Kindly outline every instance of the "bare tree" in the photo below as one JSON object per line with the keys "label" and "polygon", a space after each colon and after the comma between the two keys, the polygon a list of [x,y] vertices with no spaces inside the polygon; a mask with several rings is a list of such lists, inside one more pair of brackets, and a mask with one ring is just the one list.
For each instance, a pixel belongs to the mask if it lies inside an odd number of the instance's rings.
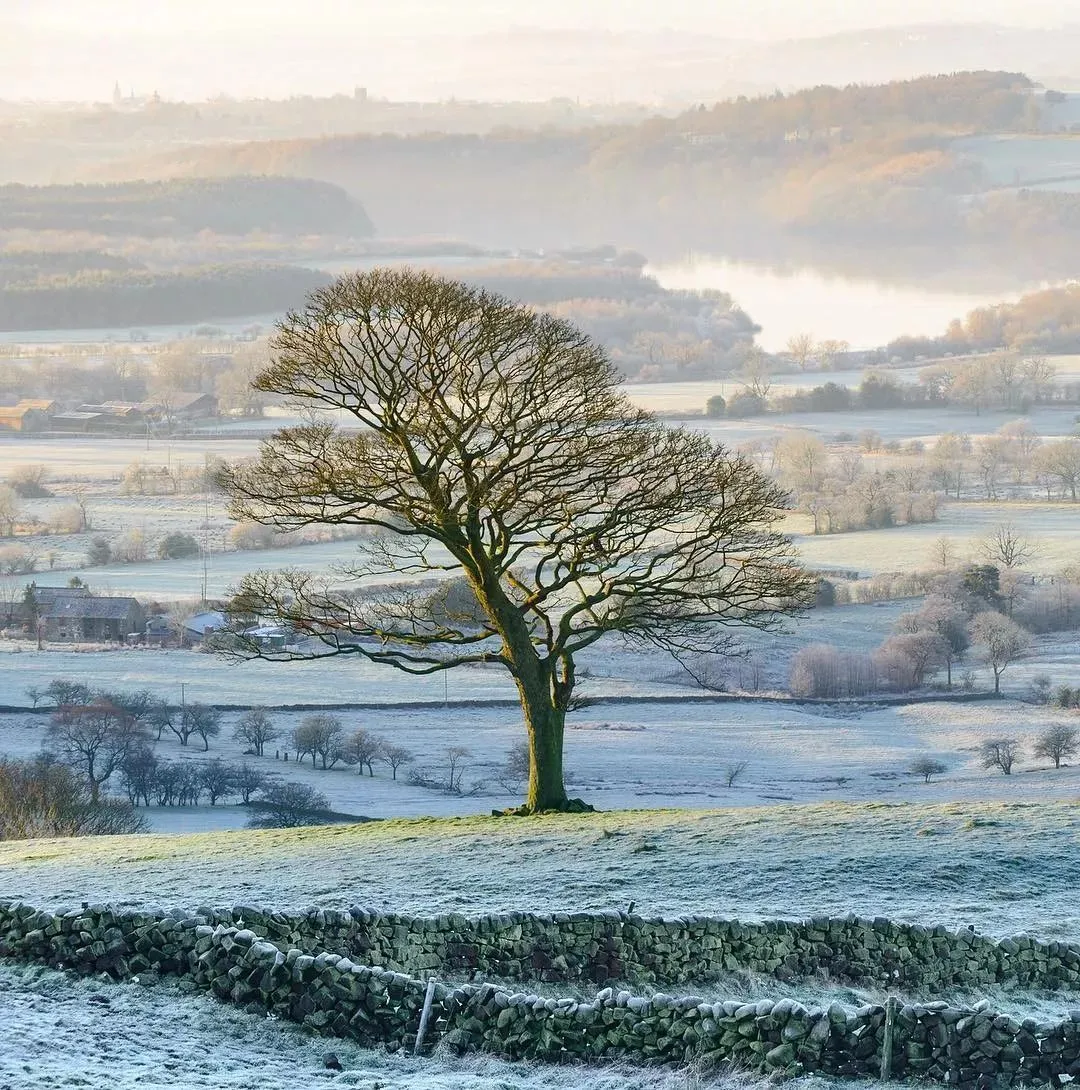
{"label": "bare tree", "polygon": [[815,351],[815,343],[812,335],[807,333],[800,333],[789,338],[786,344],[786,353],[801,371],[805,371],[814,357]]}
{"label": "bare tree", "polygon": [[249,821],[249,826],[256,828],[284,828],[326,824],[333,819],[329,813],[329,803],[326,797],[308,785],[298,783],[275,784],[266,791],[259,810]]}
{"label": "bare tree", "polygon": [[990,739],[983,743],[980,750],[980,754],[982,765],[985,769],[997,768],[1006,775],[1011,775],[1014,763],[1019,754],[1020,748],[1016,739],[1008,738]]}
{"label": "bare tree", "polygon": [[243,763],[234,767],[234,781],[236,789],[245,805],[250,803],[253,793],[262,790],[271,783],[271,777],[262,771],[246,763]]}
{"label": "bare tree", "polygon": [[183,745],[187,745],[187,740],[192,734],[200,736],[204,743],[204,751],[209,750],[209,737],[216,737],[221,731],[222,713],[211,706],[199,703],[192,703],[184,707],[179,718],[179,732],[175,726],[173,731],[179,734]]}
{"label": "bare tree", "polygon": [[378,735],[361,727],[350,734],[341,747],[344,759],[350,764],[359,764],[361,775],[365,766],[368,770],[369,777],[373,777],[373,762],[383,758],[385,745],[384,740]]}
{"label": "bare tree", "polygon": [[470,749],[463,746],[451,746],[446,749],[445,754],[447,762],[448,772],[446,782],[449,790],[454,793],[462,793],[462,778],[466,765],[466,759],[472,756]]}
{"label": "bare tree", "polygon": [[748,766],[749,762],[745,760],[739,760],[727,766],[724,772],[724,786],[729,789],[734,787],[737,780],[745,771]]}
{"label": "bare tree", "polygon": [[75,706],[88,704],[92,697],[92,692],[89,686],[84,683],[62,678],[55,678],[45,686],[44,695],[50,702],[58,707]]}
{"label": "bare tree", "polygon": [[529,749],[527,741],[520,741],[512,745],[498,771],[496,778],[497,782],[510,794],[517,794],[520,790],[523,783],[527,781],[529,773]]}
{"label": "bare tree", "polygon": [[997,526],[981,543],[981,551],[984,557],[989,563],[1000,564],[1008,569],[1020,567],[1039,554],[1039,546],[1010,523]]}
{"label": "bare tree", "polygon": [[1025,654],[1031,643],[1030,633],[1007,617],[992,611],[987,611],[976,615],[970,626],[972,641],[982,647],[984,659],[993,670],[995,695],[1000,692],[1000,678],[1006,668]]}
{"label": "bare tree", "polygon": [[91,793],[91,802],[99,802],[101,786],[119,769],[130,750],[144,739],[138,727],[124,711],[103,701],[96,701],[86,705],[61,707],[54,714],[47,735],[48,748],[61,760],[85,774]]}
{"label": "bare tree", "polygon": [[235,741],[248,747],[257,756],[263,756],[266,744],[273,741],[279,737],[279,732],[274,725],[273,721],[265,709],[256,707],[245,712],[238,721],[234,729],[233,736]]}
{"label": "bare tree", "polygon": [[917,758],[910,763],[909,770],[914,774],[924,776],[924,783],[929,783],[933,775],[942,774],[947,771],[946,765],[941,761],[925,755]]}
{"label": "bare tree", "polygon": [[211,807],[215,805],[219,799],[232,793],[236,787],[235,769],[220,758],[216,758],[203,763],[200,772],[201,782],[208,794]]}
{"label": "bare tree", "polygon": [[328,714],[317,714],[304,718],[293,732],[292,741],[298,760],[302,760],[304,756],[310,755],[315,769],[317,758],[321,758],[323,771],[331,768],[342,756],[342,747],[344,735],[344,727],[339,717]]}
{"label": "bare tree", "polygon": [[934,542],[931,549],[932,560],[943,569],[948,569],[956,562],[958,555],[956,547],[952,540],[945,536],[939,536]]}
{"label": "bare tree", "polygon": [[1039,735],[1033,752],[1036,757],[1043,757],[1053,760],[1055,769],[1060,768],[1062,761],[1075,755],[1080,747],[1080,734],[1075,727],[1064,724],[1057,724],[1047,728]]}
{"label": "bare tree", "polygon": [[505,666],[517,686],[530,742],[530,777],[525,812],[582,808],[565,794],[562,759],[566,709],[575,689],[577,655],[607,634],[677,652],[729,648],[732,626],[768,627],[809,599],[811,582],[796,561],[792,544],[772,527],[787,497],[748,462],[699,434],[668,428],[631,406],[618,390],[618,376],[600,349],[569,324],[476,289],[412,271],[377,270],[347,277],[314,294],[307,308],[284,319],[275,342],[276,360],[255,381],[259,389],[348,414],[361,429],[347,434],[321,422],[284,430],[264,445],[260,460],[224,471],[233,517],[291,528],[324,523],[372,527],[383,535],[349,573],[358,579],[386,573],[461,573],[470,583],[484,614],[479,628],[436,621],[426,607],[424,592],[400,585],[358,594],[339,591],[340,583],[301,572],[255,573],[244,580],[233,610],[276,617],[319,648],[272,653],[250,645],[247,652],[273,658],[355,654],[420,675],[478,662]]}
{"label": "bare tree", "polygon": [[383,745],[378,758],[390,766],[392,771],[392,779],[396,780],[396,776],[398,768],[413,761],[414,757],[413,753],[403,746],[388,742]]}

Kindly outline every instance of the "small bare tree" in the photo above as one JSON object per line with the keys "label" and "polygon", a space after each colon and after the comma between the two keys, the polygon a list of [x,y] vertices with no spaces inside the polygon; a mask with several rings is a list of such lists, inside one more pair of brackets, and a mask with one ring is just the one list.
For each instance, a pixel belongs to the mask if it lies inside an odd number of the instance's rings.
{"label": "small bare tree", "polygon": [[211,706],[199,703],[193,703],[184,707],[179,718],[181,729],[181,743],[185,745],[189,737],[196,734],[204,741],[204,751],[208,751],[210,737],[215,737],[220,733],[222,721],[222,712]]}
{"label": "small bare tree", "polygon": [[913,760],[909,767],[910,772],[924,777],[924,783],[929,783],[932,776],[945,773],[948,769],[943,762],[927,755],[923,755]]}
{"label": "small bare tree", "polygon": [[1075,727],[1064,724],[1056,724],[1045,729],[1038,737],[1033,751],[1035,756],[1053,760],[1055,769],[1060,769],[1063,760],[1076,755],[1080,744],[1080,735]]}
{"label": "small bare tree", "polygon": [[1006,775],[1011,775],[1014,763],[1020,752],[1018,740],[1011,738],[988,739],[981,747],[980,752],[982,767],[988,769],[996,768]]}
{"label": "small bare tree", "polygon": [[746,760],[739,760],[727,766],[724,772],[724,786],[729,789],[734,787],[736,782],[746,770],[749,762]]}
{"label": "small bare tree", "polygon": [[292,741],[298,762],[310,754],[315,769],[317,758],[321,758],[323,771],[331,768],[343,755],[344,728],[340,718],[327,714],[317,714],[304,718],[293,732]]}
{"label": "small bare tree", "polygon": [[279,732],[275,726],[272,719],[264,708],[256,707],[244,713],[238,721],[233,732],[234,740],[250,749],[255,756],[263,756],[266,744],[273,741],[279,737]]}
{"label": "small bare tree", "polygon": [[1012,523],[998,525],[982,542],[980,548],[982,555],[989,563],[999,564],[1008,569],[1018,568],[1037,556],[1040,550],[1040,545],[1016,528]]}
{"label": "small bare tree", "polygon": [[392,779],[396,780],[397,769],[413,761],[414,755],[410,750],[403,746],[388,742],[383,744],[378,758],[389,765],[392,771]]}
{"label": "small bare tree", "polygon": [[96,701],[86,705],[61,707],[54,714],[46,737],[49,749],[61,760],[84,774],[91,790],[91,801],[96,804],[99,800],[101,787],[114,772],[118,772],[131,749],[144,740],[140,729],[124,711],[104,701]]}
{"label": "small bare tree", "polygon": [[992,611],[985,611],[974,618],[970,626],[972,641],[983,648],[983,657],[993,671],[995,695],[1000,692],[1000,678],[1007,667],[1025,654],[1030,646],[1031,638],[1029,632],[1009,618]]}
{"label": "small bare tree", "polygon": [[383,759],[385,745],[384,740],[378,735],[363,728],[359,728],[351,733],[342,745],[343,758],[347,763],[359,765],[361,776],[366,766],[369,777],[374,777],[373,766],[374,761]]}

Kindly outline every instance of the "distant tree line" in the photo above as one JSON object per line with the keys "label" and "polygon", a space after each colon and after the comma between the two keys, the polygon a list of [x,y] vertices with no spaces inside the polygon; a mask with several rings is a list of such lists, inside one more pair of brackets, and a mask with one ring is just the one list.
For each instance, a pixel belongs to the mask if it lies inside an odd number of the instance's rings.
{"label": "distant tree line", "polygon": [[123,236],[173,236],[207,231],[238,235],[260,230],[288,234],[332,233],[370,236],[373,227],[362,207],[341,188],[326,182],[299,178],[238,176],[221,178],[170,179],[165,181],[43,186],[0,185],[0,230],[43,231],[83,231],[98,235]]}
{"label": "distant tree line", "polygon": [[125,327],[198,321],[285,310],[330,279],[326,274],[301,267],[267,264],[195,267],[166,273],[139,269],[115,270],[82,270],[71,275],[9,282],[0,287],[0,331],[48,329]]}

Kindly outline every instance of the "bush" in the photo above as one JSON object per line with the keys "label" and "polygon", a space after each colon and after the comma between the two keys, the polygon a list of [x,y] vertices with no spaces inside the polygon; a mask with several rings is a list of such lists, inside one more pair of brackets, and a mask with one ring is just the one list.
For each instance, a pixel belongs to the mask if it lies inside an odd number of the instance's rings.
{"label": "bush", "polygon": [[230,543],[238,550],[252,550],[269,548],[273,546],[275,534],[271,527],[252,522],[242,522],[233,527],[229,534]]}
{"label": "bush", "polygon": [[48,521],[49,532],[56,534],[72,534],[82,532],[85,528],[85,519],[82,509],[76,504],[70,504],[50,513]]}
{"label": "bush", "polygon": [[147,560],[147,553],[145,535],[141,529],[134,528],[123,534],[117,541],[113,551],[113,559],[122,563],[135,563]]}
{"label": "bush", "polygon": [[947,769],[945,764],[941,761],[928,756],[920,756],[913,761],[909,767],[910,773],[924,776],[924,783],[929,783],[933,775],[946,773]]}
{"label": "bush", "polygon": [[749,391],[741,391],[731,397],[726,406],[726,417],[738,419],[764,414],[766,407],[766,402],[762,397]]}
{"label": "bush", "polygon": [[1075,755],[1080,747],[1080,734],[1075,727],[1064,724],[1058,724],[1047,728],[1039,735],[1033,752],[1035,756],[1047,758],[1053,761],[1055,768],[1060,768],[1062,761]]}
{"label": "bush", "polygon": [[273,785],[266,790],[262,801],[258,805],[260,810],[247,822],[250,828],[283,828],[327,824],[332,820],[329,810],[329,803],[325,796],[306,784],[290,783]]}
{"label": "bush", "polygon": [[45,757],[38,757],[27,762],[0,758],[0,840],[53,837],[124,834],[146,831],[146,823],[129,802],[109,798],[93,801],[90,786],[70,768]]}
{"label": "bush", "polygon": [[9,474],[7,478],[7,483],[21,499],[39,499],[52,497],[53,493],[46,485],[48,470],[46,466],[41,464],[16,466]]}
{"label": "bush", "polygon": [[708,418],[722,418],[726,413],[726,401],[724,397],[718,394],[711,397],[707,400],[705,413]]}
{"label": "bush", "polygon": [[108,540],[102,537],[96,537],[91,542],[87,550],[86,561],[89,566],[104,566],[110,563],[112,556],[112,548]]}
{"label": "bush", "polygon": [[161,559],[182,559],[199,555],[200,551],[200,545],[198,541],[193,535],[180,532],[175,532],[167,535],[160,541],[158,548],[158,554]]}

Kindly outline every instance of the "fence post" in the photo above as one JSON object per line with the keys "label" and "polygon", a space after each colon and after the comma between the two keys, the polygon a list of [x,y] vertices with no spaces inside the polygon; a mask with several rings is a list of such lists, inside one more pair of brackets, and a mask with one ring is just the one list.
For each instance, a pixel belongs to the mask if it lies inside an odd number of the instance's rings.
{"label": "fence post", "polygon": [[899,1002],[895,996],[889,996],[885,1006],[885,1018],[880,1073],[881,1082],[889,1081],[892,1074],[892,1067],[895,1020]]}
{"label": "fence post", "polygon": [[434,996],[436,981],[434,977],[428,979],[422,1012],[414,1046],[414,1055],[419,1055],[427,1028]]}

